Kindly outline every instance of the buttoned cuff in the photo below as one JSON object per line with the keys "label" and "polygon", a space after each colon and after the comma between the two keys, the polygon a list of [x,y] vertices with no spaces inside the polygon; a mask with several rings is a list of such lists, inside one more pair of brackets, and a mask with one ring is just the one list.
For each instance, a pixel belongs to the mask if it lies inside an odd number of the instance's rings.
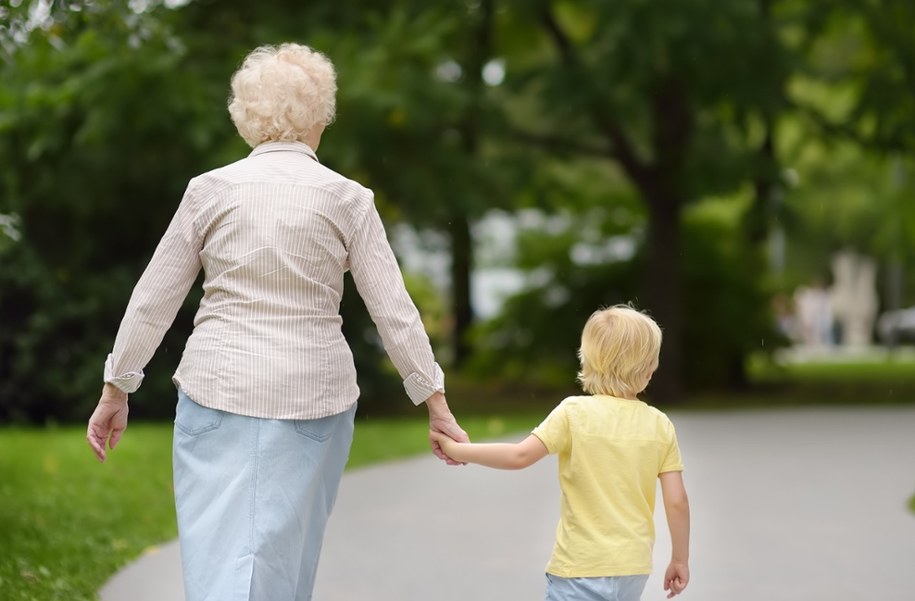
{"label": "buttoned cuff", "polygon": [[440,367],[436,362],[434,369],[433,381],[415,372],[411,374],[404,380],[403,384],[408,396],[416,406],[421,404],[436,392],[444,392],[444,373]]}
{"label": "buttoned cuff", "polygon": [[113,385],[123,392],[128,393],[133,393],[139,388],[144,378],[144,374],[142,370],[119,375],[115,375],[113,371],[113,358],[110,353],[105,361],[104,376],[104,382]]}

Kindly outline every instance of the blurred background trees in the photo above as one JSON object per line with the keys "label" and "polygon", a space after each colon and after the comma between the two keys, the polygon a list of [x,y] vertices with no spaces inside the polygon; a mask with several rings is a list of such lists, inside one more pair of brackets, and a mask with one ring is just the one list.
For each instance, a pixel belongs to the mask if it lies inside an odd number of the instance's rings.
{"label": "blurred background trees", "polygon": [[[909,305],[915,213],[911,203],[915,141],[915,5],[907,0],[763,0],[583,3],[568,1],[467,0],[430,3],[408,0],[311,2],[218,0],[15,0],[0,7],[0,413],[0,420],[83,419],[96,401],[103,363],[130,293],[192,176],[247,154],[225,111],[229,77],[247,52],[257,45],[292,40],[314,46],[332,58],[339,72],[338,120],[326,134],[320,153],[323,163],[373,188],[390,233],[404,226],[431,245],[402,248],[404,254],[442,256],[438,271],[407,274],[448,374],[530,384],[573,386],[578,338],[586,317],[599,305],[631,301],[651,311],[666,331],[661,367],[650,391],[654,401],[667,405],[698,389],[732,390],[747,386],[747,357],[785,342],[775,329],[772,297],[825,274],[833,251],[846,246],[880,261],[881,304],[889,309]],[[346,332],[358,361],[365,410],[405,407],[370,322],[351,286],[343,305]],[[174,400],[170,381],[199,298],[193,292],[148,370],[149,378],[134,398],[134,415],[169,416]],[[519,283],[494,315],[477,311],[481,271],[513,272]],[[490,250],[479,231],[494,213],[513,224]]]}

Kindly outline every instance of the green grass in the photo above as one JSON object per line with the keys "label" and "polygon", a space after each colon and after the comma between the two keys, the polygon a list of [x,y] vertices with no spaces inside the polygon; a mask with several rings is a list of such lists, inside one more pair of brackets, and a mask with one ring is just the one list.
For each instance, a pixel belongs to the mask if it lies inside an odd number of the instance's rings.
{"label": "green grass", "polygon": [[[87,601],[96,599],[96,592],[112,574],[150,548],[177,537],[171,483],[171,424],[131,424],[122,442],[103,466],[96,462],[84,439],[84,427],[65,427],[42,429],[0,429],[0,598],[4,601]],[[348,469],[427,452],[427,420],[357,418],[356,432]],[[509,418],[469,417],[460,420],[473,438],[483,439],[532,429],[544,415],[520,414]]]}
{"label": "green grass", "polygon": [[768,361],[761,357],[755,357],[749,362],[748,369],[753,379],[760,382],[779,381],[840,383],[847,382],[867,382],[871,383],[896,382],[915,383],[915,360],[909,355],[896,358],[889,356],[868,361],[856,360],[852,358],[845,360],[838,358],[830,360],[811,361],[781,364]]}
{"label": "green grass", "polygon": [[763,404],[781,406],[792,404],[817,405],[881,404],[886,405],[915,403],[915,362],[911,354],[895,356],[879,356],[864,360],[853,358],[837,358],[782,364],[778,364],[757,358],[749,362],[748,369],[755,387],[745,399],[736,399],[754,404],[761,399]]}
{"label": "green grass", "polygon": [[10,601],[41,600],[87,600],[95,598],[95,591],[116,569],[148,547],[173,536],[175,532],[170,473],[170,428],[165,426],[136,425],[129,427],[125,440],[104,466],[97,463],[85,442],[83,428],[55,428],[43,430],[14,429],[0,430],[0,589],[3,599]]}

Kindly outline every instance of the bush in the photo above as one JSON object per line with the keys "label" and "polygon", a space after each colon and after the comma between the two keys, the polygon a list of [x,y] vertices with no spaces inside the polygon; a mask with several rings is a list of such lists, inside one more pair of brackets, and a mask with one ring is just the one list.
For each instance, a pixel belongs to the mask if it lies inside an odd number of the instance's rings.
{"label": "bush", "polygon": [[763,258],[759,252],[746,246],[740,238],[740,232],[727,224],[713,219],[689,216],[684,227],[684,306],[683,310],[684,368],[687,390],[699,391],[742,388],[748,385],[745,369],[747,357],[756,352],[770,353],[787,342],[776,330],[763,273]]}

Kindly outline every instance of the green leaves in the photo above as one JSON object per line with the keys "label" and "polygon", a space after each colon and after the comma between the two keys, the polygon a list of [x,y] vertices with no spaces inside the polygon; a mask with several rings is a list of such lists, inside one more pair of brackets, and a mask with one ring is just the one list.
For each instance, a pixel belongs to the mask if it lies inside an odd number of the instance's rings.
{"label": "green leaves", "polygon": [[[684,324],[685,348],[705,340],[730,354],[714,360],[730,364],[760,332],[768,276],[757,247],[777,222],[789,232],[789,283],[821,270],[831,246],[850,242],[872,255],[907,260],[915,239],[915,214],[909,205],[915,125],[913,6],[909,0],[733,0],[570,2],[563,0],[428,3],[410,0],[312,2],[196,0],[174,9],[174,3],[113,0],[52,2],[47,16],[32,12],[41,2],[25,0],[0,7],[0,299],[0,418],[75,417],[92,405],[100,367],[132,287],[165,227],[189,177],[247,154],[224,109],[230,74],[253,46],[292,40],[313,45],[333,58],[339,73],[338,117],[321,144],[321,162],[373,188],[386,221],[440,232],[452,246],[454,296],[444,309],[460,338],[473,313],[469,303],[469,268],[477,251],[485,262],[551,276],[531,283],[476,340],[498,349],[497,340],[516,340],[519,357],[534,354],[535,342],[568,328],[572,341],[587,305],[637,297],[647,307],[652,296],[668,306],[655,315],[675,332],[681,310],[698,311],[690,291],[714,278],[741,309],[711,312],[723,322],[711,338]],[[533,208],[548,214],[543,224],[523,233],[516,248],[494,256],[466,233],[492,208],[515,214]],[[141,412],[172,392],[169,378],[189,328],[195,300],[191,298],[154,362],[136,405]],[[392,381],[358,300],[346,299],[347,324],[370,389],[384,390]],[[712,199],[734,217],[725,224],[698,222],[690,215]],[[634,241],[634,259],[611,260],[605,249],[621,238]],[[482,70],[496,62],[505,68],[503,81],[483,79]],[[709,358],[709,381],[722,380]],[[553,361],[549,352],[526,365]],[[679,299],[676,282],[688,291]]]}

